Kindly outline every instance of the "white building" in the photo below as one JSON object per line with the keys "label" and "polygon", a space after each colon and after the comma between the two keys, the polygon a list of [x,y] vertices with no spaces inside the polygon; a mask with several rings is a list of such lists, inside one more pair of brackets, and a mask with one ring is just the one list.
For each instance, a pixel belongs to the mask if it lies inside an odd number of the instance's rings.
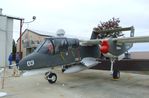
{"label": "white building", "polygon": [[4,67],[4,66],[9,64],[8,59],[9,55],[12,51],[12,47],[13,35],[13,19],[18,19],[18,18],[5,15],[2,14],[2,10],[0,7],[0,67]]}

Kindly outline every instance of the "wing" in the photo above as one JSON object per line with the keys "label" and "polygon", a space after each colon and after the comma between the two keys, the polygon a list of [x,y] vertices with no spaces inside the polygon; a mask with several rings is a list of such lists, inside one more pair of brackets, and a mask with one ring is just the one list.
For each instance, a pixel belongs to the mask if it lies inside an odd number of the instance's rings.
{"label": "wing", "polygon": [[119,43],[140,43],[149,42],[149,36],[141,36],[139,37],[135,37],[121,38],[114,38],[111,40],[116,41]]}
{"label": "wing", "polygon": [[137,37],[132,37],[120,38],[116,38],[102,39],[97,39],[82,41],[81,40],[80,45],[83,46],[97,45],[104,40],[107,40],[112,39],[112,41],[116,41],[118,43],[140,43],[149,42],[149,36],[141,36]]}
{"label": "wing", "polygon": [[80,45],[83,46],[87,46],[96,45],[100,43],[103,39],[90,39],[92,40],[88,40],[80,41]]}

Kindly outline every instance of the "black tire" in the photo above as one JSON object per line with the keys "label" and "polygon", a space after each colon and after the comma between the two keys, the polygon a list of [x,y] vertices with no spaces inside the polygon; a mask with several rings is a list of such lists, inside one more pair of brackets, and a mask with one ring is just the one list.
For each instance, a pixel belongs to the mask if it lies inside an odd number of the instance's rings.
{"label": "black tire", "polygon": [[57,80],[57,75],[54,73],[50,73],[48,77],[48,82],[52,84],[56,82]]}
{"label": "black tire", "polygon": [[64,70],[66,69],[62,69],[62,72],[66,71]]}
{"label": "black tire", "polygon": [[113,79],[119,79],[120,77],[120,71],[116,70],[114,70],[113,73]]}

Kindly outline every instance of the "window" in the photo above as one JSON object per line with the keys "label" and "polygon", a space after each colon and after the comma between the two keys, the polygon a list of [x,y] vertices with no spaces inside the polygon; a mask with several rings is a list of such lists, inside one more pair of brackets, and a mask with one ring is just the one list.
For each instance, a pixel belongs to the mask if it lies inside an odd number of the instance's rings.
{"label": "window", "polygon": [[68,50],[68,44],[65,38],[57,38],[53,40],[53,41],[55,48],[55,53],[58,53],[63,51],[63,52],[67,50]]}
{"label": "window", "polygon": [[46,39],[48,40],[46,40],[40,45],[36,51],[40,53],[47,54],[47,53],[52,54],[53,54],[54,49],[53,51],[53,45],[50,40]]}

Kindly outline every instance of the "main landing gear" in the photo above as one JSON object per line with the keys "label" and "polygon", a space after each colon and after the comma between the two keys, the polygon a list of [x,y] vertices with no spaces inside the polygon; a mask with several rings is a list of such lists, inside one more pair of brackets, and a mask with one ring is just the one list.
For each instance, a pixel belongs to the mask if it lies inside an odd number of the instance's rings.
{"label": "main landing gear", "polygon": [[119,79],[120,77],[120,71],[118,70],[114,70],[112,75],[113,77],[113,79]]}
{"label": "main landing gear", "polygon": [[120,77],[120,71],[118,70],[114,70],[113,66],[115,61],[115,59],[111,59],[111,69],[110,69],[112,73],[113,79],[119,79]]}
{"label": "main landing gear", "polygon": [[52,84],[56,82],[57,80],[57,75],[54,73],[50,72],[46,72],[45,74],[45,78],[49,81],[48,82]]}

